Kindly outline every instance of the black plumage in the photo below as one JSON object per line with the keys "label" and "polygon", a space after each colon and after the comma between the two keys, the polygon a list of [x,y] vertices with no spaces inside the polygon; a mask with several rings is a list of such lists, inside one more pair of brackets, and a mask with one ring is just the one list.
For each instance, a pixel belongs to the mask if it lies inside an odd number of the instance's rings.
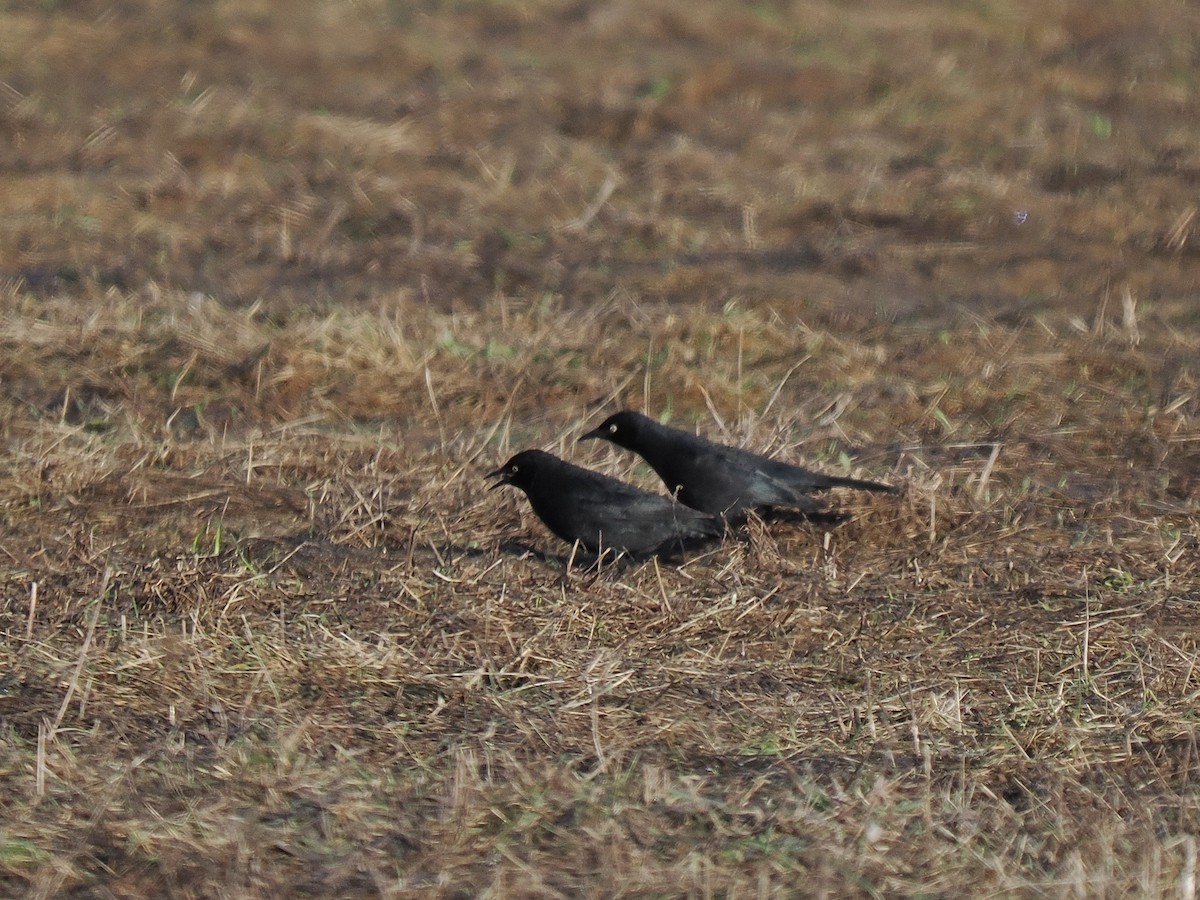
{"label": "black plumage", "polygon": [[722,518],[695,510],[661,495],[645,491],[611,477],[571,464],[541,450],[526,450],[514,456],[488,476],[500,478],[495,486],[512,485],[526,494],[535,513],[553,533],[568,543],[578,542],[593,554],[609,550],[641,556],[686,546],[694,541],[719,537],[725,532]]}
{"label": "black plumage", "polygon": [[625,410],[612,415],[596,428],[582,436],[581,440],[600,438],[634,451],[644,458],[662,479],[673,496],[688,506],[707,513],[736,517],[746,510],[774,507],[792,507],[808,512],[819,511],[823,506],[809,494],[836,486],[871,491],[897,492],[897,488],[887,484],[819,473],[742,449],[716,443],[691,433],[661,424],[637,411]]}

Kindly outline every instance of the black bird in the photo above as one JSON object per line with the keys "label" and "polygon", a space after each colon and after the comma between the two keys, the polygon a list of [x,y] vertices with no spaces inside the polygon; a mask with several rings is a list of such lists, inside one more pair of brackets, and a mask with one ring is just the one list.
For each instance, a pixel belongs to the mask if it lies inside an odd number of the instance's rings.
{"label": "black bird", "polygon": [[653,468],[676,498],[688,506],[706,513],[737,517],[747,509],[775,507],[795,507],[807,512],[818,512],[823,506],[808,494],[836,486],[875,491],[897,492],[897,488],[887,484],[824,474],[762,456],[746,450],[715,443],[691,433],[661,424],[637,411],[624,410],[609,417],[598,427],[582,436],[580,440],[601,438],[638,453]]}
{"label": "black bird", "polygon": [[517,454],[487,476],[500,478],[493,489],[508,484],[525,491],[535,513],[555,535],[572,544],[577,541],[591,553],[611,550],[637,556],[649,555],[673,545],[682,547],[698,539],[720,537],[724,532],[724,523],[720,518],[691,509],[664,496],[645,491],[611,477],[573,465],[541,450],[531,449]]}

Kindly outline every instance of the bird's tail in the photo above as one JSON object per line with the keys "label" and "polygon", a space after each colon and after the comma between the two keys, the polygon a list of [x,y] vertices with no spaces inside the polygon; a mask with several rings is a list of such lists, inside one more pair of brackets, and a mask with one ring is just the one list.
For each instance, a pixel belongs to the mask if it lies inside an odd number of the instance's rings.
{"label": "bird's tail", "polygon": [[724,536],[726,529],[726,521],[722,516],[716,515],[707,515],[702,519],[698,520],[695,533],[697,537],[703,537],[712,538]]}
{"label": "bird's tail", "polygon": [[826,483],[821,487],[841,487],[859,490],[894,493],[898,493],[901,488],[884,483],[839,476],[825,476]]}

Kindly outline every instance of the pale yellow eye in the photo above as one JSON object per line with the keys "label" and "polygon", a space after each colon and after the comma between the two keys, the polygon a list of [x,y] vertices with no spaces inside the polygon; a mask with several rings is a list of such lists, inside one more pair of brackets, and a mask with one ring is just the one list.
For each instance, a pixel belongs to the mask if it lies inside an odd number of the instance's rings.
{"label": "pale yellow eye", "polygon": [[615,424],[610,424],[608,429],[610,433],[615,434],[618,430],[618,426],[614,423]]}

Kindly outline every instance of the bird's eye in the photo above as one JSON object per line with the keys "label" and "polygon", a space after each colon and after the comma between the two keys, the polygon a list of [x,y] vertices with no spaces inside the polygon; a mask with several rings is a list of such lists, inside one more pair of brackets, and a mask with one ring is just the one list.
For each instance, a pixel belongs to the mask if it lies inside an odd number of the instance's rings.
{"label": "bird's eye", "polygon": [[614,423],[609,425],[608,429],[611,434],[617,433],[618,429],[618,425]]}
{"label": "bird's eye", "polygon": [[510,473],[516,474],[519,470],[519,466],[515,464],[510,466]]}

